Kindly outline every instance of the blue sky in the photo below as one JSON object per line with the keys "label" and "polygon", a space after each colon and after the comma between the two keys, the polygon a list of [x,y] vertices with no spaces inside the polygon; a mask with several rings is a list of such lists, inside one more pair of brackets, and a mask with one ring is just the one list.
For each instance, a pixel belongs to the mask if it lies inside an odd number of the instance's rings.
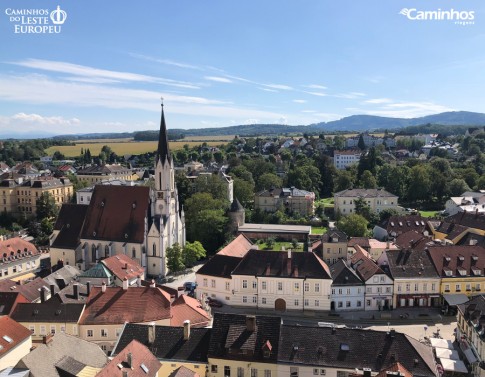
{"label": "blue sky", "polygon": [[[160,97],[164,98],[168,128],[203,128],[255,123],[307,124],[338,119],[355,114],[368,114],[399,117],[413,117],[454,110],[483,111],[485,80],[485,3],[481,0],[440,1],[428,0],[310,0],[300,1],[272,0],[258,1],[196,0],[91,1],[5,0],[0,6],[0,134],[43,131],[55,134],[97,132],[115,132],[157,129],[159,121]],[[59,6],[68,16],[59,33],[16,33],[21,22],[10,19],[12,11],[43,9],[49,14]],[[473,25],[460,25],[451,20],[413,20],[400,13],[403,8],[410,9],[415,17],[418,11],[455,10],[474,13]]]}

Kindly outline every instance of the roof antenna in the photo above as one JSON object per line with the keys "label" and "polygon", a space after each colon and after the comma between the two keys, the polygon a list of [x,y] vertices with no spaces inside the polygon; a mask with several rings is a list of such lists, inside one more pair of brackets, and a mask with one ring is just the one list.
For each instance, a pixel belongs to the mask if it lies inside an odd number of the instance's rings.
{"label": "roof antenna", "polygon": [[161,105],[162,109],[164,105],[163,103],[164,99],[162,95],[161,100]]}

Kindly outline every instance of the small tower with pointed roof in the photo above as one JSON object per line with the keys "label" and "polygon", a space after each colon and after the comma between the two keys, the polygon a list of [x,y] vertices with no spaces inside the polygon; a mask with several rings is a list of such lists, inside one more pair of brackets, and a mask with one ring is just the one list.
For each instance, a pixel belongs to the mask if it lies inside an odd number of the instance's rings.
{"label": "small tower with pointed roof", "polygon": [[237,198],[234,198],[234,199],[231,204],[228,214],[229,218],[229,229],[231,233],[236,233],[238,229],[238,227],[245,224],[245,210]]}

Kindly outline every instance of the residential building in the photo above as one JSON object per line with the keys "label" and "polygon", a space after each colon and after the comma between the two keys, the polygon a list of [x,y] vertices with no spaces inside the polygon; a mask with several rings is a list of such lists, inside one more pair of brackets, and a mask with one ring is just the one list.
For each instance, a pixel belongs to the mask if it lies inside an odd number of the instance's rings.
{"label": "residential building", "polygon": [[40,252],[35,245],[19,237],[18,237],[0,241],[0,280],[6,279],[23,280],[34,277],[36,273],[40,271],[40,265],[42,257],[48,257],[48,254]]}
{"label": "residential building", "polygon": [[[176,243],[185,246],[185,216],[179,205],[177,189],[175,183],[173,160],[168,145],[168,139],[163,109],[162,110],[159,138],[155,161],[154,189],[144,186],[116,186],[96,185],[82,221],[76,220],[75,229],[71,231],[70,226],[73,221],[69,215],[75,212],[80,213],[84,210],[72,209],[60,212],[51,243],[56,250],[53,255],[52,264],[58,263],[56,259],[69,254],[69,261],[75,261],[77,267],[85,271],[104,258],[120,254],[128,255],[146,269],[147,275],[160,277],[167,275],[166,258],[166,249]],[[56,243],[56,237],[63,237],[62,242]],[[63,226],[67,228],[63,233]],[[75,205],[81,207],[85,205]]]}
{"label": "residential building", "polygon": [[471,374],[476,377],[481,377],[485,376],[485,371],[482,367],[485,359],[485,307],[485,299],[484,295],[478,295],[472,297],[468,302],[458,305],[457,317],[456,340],[461,350],[471,367]]}
{"label": "residential building", "polygon": [[190,323],[186,322],[183,327],[163,326],[159,326],[151,324],[140,324],[128,323],[124,325],[117,342],[113,350],[112,355],[116,355],[123,349],[133,340],[140,343],[153,353],[161,364],[159,371],[159,376],[168,376],[176,370],[180,368],[185,368],[202,376],[206,376],[206,370],[208,363],[208,351],[211,340],[211,334],[213,330],[210,328],[195,328],[191,327]]}
{"label": "residential building", "polygon": [[51,336],[47,336],[43,339],[43,343],[38,346],[27,355],[22,358],[16,366],[16,368],[30,370],[30,376],[47,376],[52,377],[75,376],[93,376],[105,366],[109,362],[108,358],[98,345],[61,332]]}
{"label": "residential building", "polygon": [[232,314],[215,313],[208,352],[208,360],[209,364],[208,377],[238,377],[247,376],[274,377],[278,376],[277,369],[278,350],[281,345],[280,338],[281,318],[268,316],[248,316]]}
{"label": "residential building", "polygon": [[117,286],[122,287],[125,279],[128,281],[128,285],[131,286],[137,284],[141,285],[141,280],[145,280],[145,271],[143,267],[138,263],[134,260],[128,256],[123,254],[118,254],[101,260],[101,262],[109,271],[113,275],[114,284]]}
{"label": "residential building", "polygon": [[306,245],[311,231],[311,226],[303,225],[273,224],[260,224],[246,223],[238,226],[237,230],[239,234],[242,234],[251,239],[261,239],[274,238],[280,240],[284,240],[291,241],[295,239],[298,241],[303,241]]}
{"label": "residential building", "polygon": [[402,249],[404,250],[390,250],[383,253],[377,262],[383,271],[394,279],[393,295],[393,308],[406,307],[428,307],[441,305],[440,294],[440,286],[441,282],[439,277],[428,253],[424,250]]}
{"label": "residential building", "polygon": [[338,377],[353,375],[363,370],[365,376],[370,376],[390,367],[398,361],[414,376],[427,377],[437,377],[438,374],[432,348],[407,335],[391,330],[387,332],[369,330],[288,325],[282,325],[280,334],[277,363],[277,376],[307,377],[314,376]]}
{"label": "residential building", "polygon": [[31,332],[26,328],[14,320],[6,316],[0,318],[0,371],[6,368],[15,366],[23,357],[29,353],[32,346]]}
{"label": "residential building", "polygon": [[52,292],[46,282],[42,278],[38,277],[33,280],[25,282],[15,281],[10,279],[6,279],[0,280],[0,292],[17,292],[21,294],[30,302],[34,303],[48,300],[51,296]]}
{"label": "residential building", "polygon": [[455,244],[459,243],[461,239],[470,233],[480,236],[485,236],[485,214],[462,212],[445,218],[434,231],[435,238],[442,239],[447,239]]}
{"label": "residential building", "polygon": [[446,201],[445,206],[445,211],[449,216],[457,214],[459,212],[467,212],[474,213],[485,214],[485,193],[479,192],[464,192],[461,196],[457,197],[451,197]]}
{"label": "residential building", "polygon": [[404,233],[411,231],[415,231],[421,234],[429,235],[433,234],[434,228],[433,224],[428,219],[423,217],[420,215],[393,215],[374,227],[373,232],[374,237],[379,240],[386,240],[395,238]]}
{"label": "residential building", "polygon": [[64,333],[79,337],[79,328],[78,324],[84,309],[84,303],[63,303],[57,300],[49,300],[43,303],[21,303],[17,305],[10,317],[31,331],[33,340],[36,341],[42,340],[43,337],[50,334]]}
{"label": "residential building", "polygon": [[332,281],[328,266],[313,252],[282,252],[263,250],[249,250],[242,260],[232,272],[233,288],[233,294],[230,305],[265,309],[309,311],[330,310],[330,289]]}
{"label": "residential building", "polygon": [[17,304],[22,303],[30,303],[20,292],[0,292],[0,318],[3,316],[9,316],[14,311]]}
{"label": "residential building", "polygon": [[354,164],[358,164],[362,155],[362,151],[358,150],[335,150],[333,159],[334,165],[338,170],[343,170],[350,166]]}
{"label": "residential building", "polygon": [[295,188],[294,186],[289,188],[274,188],[261,191],[255,194],[254,203],[255,210],[256,209],[269,212],[275,212],[279,210],[283,210],[292,213],[298,213],[302,216],[312,216],[314,213],[314,209],[315,193]]}
{"label": "residential building", "polygon": [[358,310],[363,310],[365,307],[364,297],[365,293],[365,287],[363,282],[352,268],[348,265],[346,260],[340,258],[336,263],[331,266],[330,270],[333,282],[331,288],[331,310],[339,311]]}
{"label": "residential building", "polygon": [[485,292],[485,248],[481,246],[474,246],[468,245],[462,246],[452,245],[436,246],[428,247],[428,252],[439,276],[441,277],[441,293],[443,296],[461,294],[469,297],[478,294],[484,290]]}
{"label": "residential building", "polygon": [[113,164],[111,165],[107,164],[105,165],[93,165],[77,171],[76,175],[79,181],[86,182],[89,184],[95,184],[105,180],[109,180],[116,179],[129,181],[133,179],[134,176],[131,169],[125,167],[119,164]]}
{"label": "residential building", "polygon": [[376,239],[371,238],[370,240],[369,238],[369,248],[368,253],[369,251],[370,257],[374,260],[378,260],[379,258],[385,250],[396,250],[400,249],[398,246],[388,240],[385,242],[380,241]]}
{"label": "residential building", "polygon": [[398,197],[395,195],[390,193],[383,189],[379,188],[377,189],[349,189],[338,192],[334,194],[334,207],[335,213],[339,213],[342,215],[347,215],[355,213],[355,200],[362,198],[372,211],[379,212],[388,209],[398,209]]}
{"label": "residential building", "polygon": [[393,291],[394,283],[391,277],[386,274],[377,264],[366,251],[356,244],[356,251],[351,258],[351,266],[355,271],[365,285],[365,294],[364,298],[365,306],[364,304],[365,310],[389,310],[393,302]]}
{"label": "residential building", "polygon": [[101,371],[96,374],[96,377],[124,377],[128,376],[133,377],[158,377],[158,372],[161,366],[160,362],[158,360],[148,348],[136,340],[133,340],[127,345],[112,359],[108,363]]}
{"label": "residential building", "polygon": [[321,244],[317,248],[312,250],[315,252],[329,265],[335,264],[338,260],[342,259],[347,260],[349,256],[347,244],[348,244],[348,238],[346,234],[336,228],[330,228],[326,233],[322,235],[321,240]]}

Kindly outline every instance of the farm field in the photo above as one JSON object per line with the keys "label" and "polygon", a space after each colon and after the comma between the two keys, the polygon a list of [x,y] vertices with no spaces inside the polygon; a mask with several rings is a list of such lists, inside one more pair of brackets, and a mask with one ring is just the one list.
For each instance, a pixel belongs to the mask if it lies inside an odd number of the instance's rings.
{"label": "farm field", "polygon": [[[157,141],[136,142],[132,141],[126,141],[122,142],[111,139],[104,142],[94,141],[84,142],[76,142],[76,145],[72,146],[54,146],[46,149],[45,151],[48,155],[52,155],[56,150],[68,157],[75,157],[80,156],[82,148],[83,150],[90,149],[91,155],[95,156],[99,154],[103,146],[106,145],[110,147],[117,155],[122,156],[128,154],[136,155],[155,151],[157,147]],[[187,144],[191,147],[199,145],[203,142],[201,141],[192,141],[185,140],[181,141],[175,141],[169,142],[169,146],[172,151],[182,149],[185,144]],[[210,146],[216,146],[228,143],[227,142],[219,141],[209,141],[204,141]],[[213,136],[211,140],[215,140]]]}

